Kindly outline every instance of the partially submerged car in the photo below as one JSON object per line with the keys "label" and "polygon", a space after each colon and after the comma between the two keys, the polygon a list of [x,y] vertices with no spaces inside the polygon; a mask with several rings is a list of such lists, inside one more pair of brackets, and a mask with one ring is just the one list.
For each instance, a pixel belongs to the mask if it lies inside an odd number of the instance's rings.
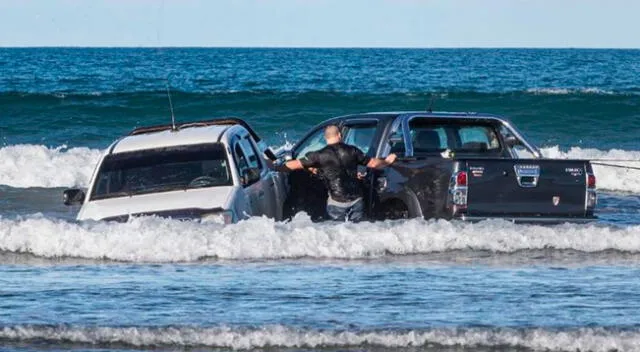
{"label": "partially submerged car", "polygon": [[234,117],[204,121],[137,128],[128,135],[114,142],[100,160],[91,179],[87,193],[79,189],[69,189],[64,192],[65,205],[83,204],[77,216],[77,220],[114,220],[125,221],[131,216],[155,215],[180,219],[204,219],[211,218],[230,223],[252,216],[267,216],[279,220],[283,218],[282,212],[285,195],[285,187],[282,176],[268,168],[264,155],[275,157],[271,151],[247,123]]}
{"label": "partially submerged car", "polygon": [[[539,150],[523,136],[507,118],[488,114],[466,113],[397,112],[393,113],[372,113],[344,116],[331,119],[316,126],[285,155],[281,155],[284,159],[304,157],[309,152],[321,149],[326,143],[323,137],[323,129],[330,124],[339,126],[345,143],[357,146],[370,157],[384,157],[391,153],[398,154],[398,160],[390,167],[380,171],[371,169],[362,184],[365,196],[366,211],[370,219],[390,219],[419,217],[470,220],[480,220],[490,218],[503,218],[516,221],[555,223],[568,221],[583,222],[595,220],[596,192],[595,188],[596,180],[588,160],[556,160],[543,158]],[[318,176],[305,171],[296,171],[287,176],[290,190],[285,206],[285,215],[289,217],[300,211],[308,212],[313,219],[320,220],[326,217],[325,210],[327,191]]]}

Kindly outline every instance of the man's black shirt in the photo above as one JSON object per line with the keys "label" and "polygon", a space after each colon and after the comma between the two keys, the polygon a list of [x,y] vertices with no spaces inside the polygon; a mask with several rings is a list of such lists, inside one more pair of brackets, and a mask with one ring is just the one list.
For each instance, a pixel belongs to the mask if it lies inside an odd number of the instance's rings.
{"label": "man's black shirt", "polygon": [[370,160],[361,150],[356,147],[341,142],[328,145],[317,151],[308,153],[306,157],[299,159],[305,168],[313,167],[319,169],[319,174],[326,186],[332,199],[339,202],[349,202],[362,197],[362,191],[357,176],[357,165],[367,165]]}

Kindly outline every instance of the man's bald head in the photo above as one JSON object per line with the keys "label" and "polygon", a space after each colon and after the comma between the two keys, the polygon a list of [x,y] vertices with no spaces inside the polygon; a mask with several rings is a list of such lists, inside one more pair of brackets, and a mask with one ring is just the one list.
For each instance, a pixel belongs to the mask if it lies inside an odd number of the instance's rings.
{"label": "man's bald head", "polygon": [[337,143],[341,141],[341,134],[339,128],[335,125],[330,125],[325,128],[324,132],[324,136],[328,144],[330,144]]}

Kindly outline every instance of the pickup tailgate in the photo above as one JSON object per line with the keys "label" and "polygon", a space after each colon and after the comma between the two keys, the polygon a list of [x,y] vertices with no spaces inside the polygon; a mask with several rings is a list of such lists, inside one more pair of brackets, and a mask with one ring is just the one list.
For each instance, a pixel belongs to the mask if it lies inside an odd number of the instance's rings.
{"label": "pickup tailgate", "polygon": [[515,216],[585,217],[586,211],[587,173],[589,169],[588,161],[578,160],[530,159],[525,160],[480,159],[466,161],[468,173],[468,192],[467,215],[472,216]]}

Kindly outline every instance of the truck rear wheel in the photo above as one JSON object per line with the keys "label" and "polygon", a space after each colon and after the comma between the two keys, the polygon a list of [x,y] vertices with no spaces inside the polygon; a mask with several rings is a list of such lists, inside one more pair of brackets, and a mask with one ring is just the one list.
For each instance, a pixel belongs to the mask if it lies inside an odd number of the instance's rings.
{"label": "truck rear wheel", "polygon": [[378,214],[379,220],[388,220],[409,219],[409,212],[408,208],[402,201],[398,200],[391,200],[393,201],[386,202],[383,206]]}

